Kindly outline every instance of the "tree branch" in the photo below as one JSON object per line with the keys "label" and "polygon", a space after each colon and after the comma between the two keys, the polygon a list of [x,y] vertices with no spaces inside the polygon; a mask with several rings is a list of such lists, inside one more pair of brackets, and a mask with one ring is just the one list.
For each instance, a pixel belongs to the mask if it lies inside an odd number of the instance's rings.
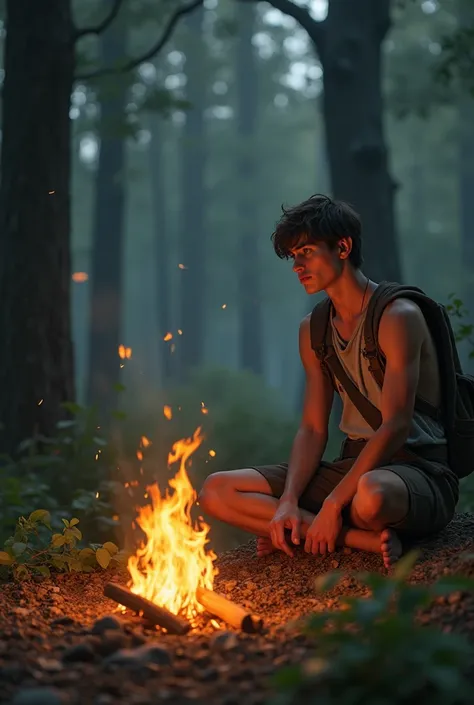
{"label": "tree branch", "polygon": [[81,38],[90,34],[99,35],[111,24],[118,14],[123,3],[123,0],[113,0],[113,4],[108,16],[105,17],[102,22],[95,26],[91,26],[77,29],[74,35],[74,40],[77,41]]}
{"label": "tree branch", "polygon": [[155,55],[159,53],[170,38],[176,25],[181,18],[203,5],[204,0],[193,0],[187,5],[185,5],[175,11],[169,19],[161,36],[158,40],[149,50],[139,57],[131,59],[122,65],[115,67],[107,67],[86,73],[76,75],[74,80],[87,80],[108,75],[126,73],[136,68],[144,62],[152,59]]}
{"label": "tree branch", "polygon": [[[324,21],[320,22],[312,18],[308,9],[305,7],[294,4],[291,0],[265,0],[276,9],[289,16],[293,17],[308,34],[310,38],[316,46],[318,52],[322,52],[322,46],[324,30]],[[237,0],[240,2],[257,2],[260,0]]]}

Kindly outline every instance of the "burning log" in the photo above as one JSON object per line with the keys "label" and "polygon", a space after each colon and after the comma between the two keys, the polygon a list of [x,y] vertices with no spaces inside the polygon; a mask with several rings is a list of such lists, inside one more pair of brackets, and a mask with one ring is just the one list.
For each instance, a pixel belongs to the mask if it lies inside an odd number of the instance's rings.
{"label": "burning log", "polygon": [[113,583],[108,583],[104,589],[104,595],[118,603],[138,613],[141,613],[148,621],[165,629],[170,633],[174,634],[183,635],[187,633],[191,627],[190,623],[184,618],[176,616],[163,607],[160,607],[143,597],[135,594],[124,587]]}
{"label": "burning log", "polygon": [[230,625],[247,633],[257,633],[261,631],[263,627],[263,620],[245,609],[216,592],[201,588],[197,588],[197,597],[199,602],[208,612],[221,619]]}

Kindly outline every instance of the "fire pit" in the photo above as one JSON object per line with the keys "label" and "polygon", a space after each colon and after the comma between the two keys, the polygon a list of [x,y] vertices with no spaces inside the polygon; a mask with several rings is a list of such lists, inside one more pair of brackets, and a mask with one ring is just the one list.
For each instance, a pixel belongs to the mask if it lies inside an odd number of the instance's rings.
{"label": "fire pit", "polygon": [[173,634],[186,634],[193,626],[197,617],[205,611],[230,625],[247,633],[257,633],[263,629],[263,620],[259,617],[214,591],[213,584],[218,571],[214,564],[217,555],[207,549],[209,527],[200,517],[197,523],[192,521],[191,510],[196,500],[196,493],[189,479],[186,469],[186,462],[203,441],[199,427],[192,438],[183,439],[175,443],[168,457],[168,466],[179,462],[179,470],[169,482],[169,486],[174,492],[170,494],[168,488],[163,497],[157,483],[147,488],[147,495],[152,503],[136,509],[138,513],[136,522],[145,534],[146,540],[129,559],[127,568],[131,578],[127,588],[111,582],[104,588],[104,595],[122,606],[140,614],[149,622],[160,627]]}

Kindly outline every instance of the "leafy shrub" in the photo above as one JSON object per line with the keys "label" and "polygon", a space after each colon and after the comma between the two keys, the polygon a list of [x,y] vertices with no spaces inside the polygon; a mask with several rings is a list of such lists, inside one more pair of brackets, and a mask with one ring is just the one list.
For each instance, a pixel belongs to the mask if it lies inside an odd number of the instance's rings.
{"label": "leafy shrub", "polygon": [[[392,579],[376,574],[363,574],[355,576],[372,591],[368,598],[343,597],[344,608],[340,611],[315,614],[307,620],[306,629],[316,644],[314,656],[301,664],[281,670],[276,679],[276,685],[280,692],[273,705],[295,705],[302,702],[323,705],[409,705],[428,701],[435,705],[467,705],[473,701],[474,689],[464,674],[472,662],[474,650],[468,641],[461,636],[422,626],[415,620],[419,610],[427,607],[434,598],[460,590],[474,590],[474,581],[465,578],[445,577],[432,586],[407,585],[405,579],[416,557],[412,553],[400,562]],[[334,572],[317,580],[317,589],[321,592],[333,588],[341,576]]]}
{"label": "leafy shrub", "polygon": [[95,544],[82,548],[77,545],[82,539],[82,532],[78,529],[79,519],[62,519],[63,531],[55,532],[51,525],[49,512],[43,509],[37,509],[26,518],[22,516],[18,518],[14,534],[5,541],[4,550],[0,552],[0,566],[4,566],[12,572],[15,579],[25,579],[35,574],[49,577],[52,570],[63,572],[91,572],[99,566],[105,569],[112,563],[119,563],[124,557],[113,542],[107,542],[102,545]]}

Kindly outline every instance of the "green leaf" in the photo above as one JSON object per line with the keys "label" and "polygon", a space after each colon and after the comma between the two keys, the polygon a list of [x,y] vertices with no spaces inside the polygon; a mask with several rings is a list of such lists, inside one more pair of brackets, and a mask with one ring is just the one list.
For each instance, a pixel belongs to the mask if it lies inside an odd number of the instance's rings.
{"label": "green leaf", "polygon": [[395,565],[392,575],[394,580],[401,582],[407,579],[412,571],[415,564],[419,556],[419,551],[410,551],[398,561]]}
{"label": "green leaf", "polygon": [[62,521],[66,528],[69,527],[69,521],[67,519],[63,518],[62,517]]}
{"label": "green leaf", "polygon": [[65,537],[61,534],[55,534],[52,536],[51,543],[52,547],[55,548],[60,547],[64,545],[66,541]]}
{"label": "green leaf", "polygon": [[39,509],[32,512],[29,516],[29,521],[36,523],[42,523],[49,527],[51,519],[49,511],[43,509]]}
{"label": "green leaf", "polygon": [[35,566],[34,570],[45,577],[49,578],[51,574],[50,570],[48,566]]}
{"label": "green leaf", "polygon": [[78,558],[82,561],[89,558],[93,556],[95,556],[95,551],[91,548],[85,547],[87,548],[84,548],[79,551]]}
{"label": "green leaf", "polygon": [[4,551],[0,551],[0,565],[10,565],[14,563],[15,561],[14,557]]}
{"label": "green leaf", "polygon": [[111,557],[110,553],[104,548],[98,548],[96,552],[96,558],[98,563],[102,568],[106,569],[110,563]]}
{"label": "green leaf", "polygon": [[108,541],[103,544],[103,548],[107,550],[111,556],[113,556],[118,553],[119,549],[113,542]]}
{"label": "green leaf", "polygon": [[15,542],[12,546],[12,553],[17,557],[23,554],[27,547],[27,544],[23,542]]}
{"label": "green leaf", "polygon": [[63,402],[61,405],[65,410],[70,412],[72,414],[76,415],[80,414],[83,410],[82,406],[74,402]]}
{"label": "green leaf", "polygon": [[30,573],[29,572],[28,568],[24,565],[19,565],[14,567],[14,574],[17,580],[23,580],[28,578]]}
{"label": "green leaf", "polygon": [[80,520],[77,518],[72,518],[69,523],[69,526],[72,527],[76,526],[79,522]]}
{"label": "green leaf", "polygon": [[127,389],[126,388],[122,383],[116,383],[113,385],[113,389],[117,392],[123,392]]}
{"label": "green leaf", "polygon": [[61,420],[56,423],[56,427],[59,429],[66,429],[75,427],[77,425],[77,421],[75,420]]}

